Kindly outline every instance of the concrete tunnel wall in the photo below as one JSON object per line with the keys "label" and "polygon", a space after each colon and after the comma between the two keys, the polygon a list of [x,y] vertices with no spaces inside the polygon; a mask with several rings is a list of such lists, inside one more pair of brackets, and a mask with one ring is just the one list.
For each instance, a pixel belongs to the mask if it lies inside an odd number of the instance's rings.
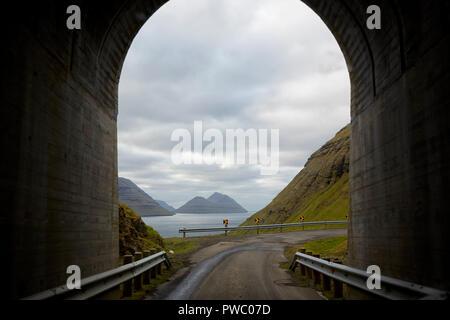
{"label": "concrete tunnel wall", "polygon": [[[66,27],[68,1],[46,0],[23,7],[13,3],[8,11],[9,18],[0,22],[4,33],[0,64],[2,149],[1,180],[1,235],[5,258],[2,264],[3,274],[7,274],[5,295],[16,299],[65,283],[67,265],[77,264],[87,276],[115,267],[118,261],[117,134],[118,86],[122,65],[133,38],[145,22],[166,1],[148,0],[77,1],[82,11],[82,31],[70,31]],[[449,288],[449,278],[444,271],[449,268],[449,218],[445,211],[447,195],[444,190],[449,181],[449,84],[450,78],[449,17],[450,5],[448,1],[409,1],[305,0],[333,32],[346,58],[352,86],[351,167],[350,189],[349,264],[361,268],[377,263],[384,274],[439,288]],[[382,29],[374,31],[365,27],[367,6],[378,4],[382,10]]]}

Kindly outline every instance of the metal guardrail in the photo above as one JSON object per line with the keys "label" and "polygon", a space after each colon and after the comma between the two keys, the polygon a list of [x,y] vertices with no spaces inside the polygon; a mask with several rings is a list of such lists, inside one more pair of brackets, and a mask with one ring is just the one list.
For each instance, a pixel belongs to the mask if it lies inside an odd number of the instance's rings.
{"label": "metal guardrail", "polygon": [[298,227],[313,226],[320,225],[324,225],[326,229],[327,225],[339,225],[348,224],[348,221],[326,221],[324,222],[309,222],[299,223],[283,224],[261,225],[252,226],[230,227],[204,228],[198,229],[184,229],[186,228],[179,229],[179,233],[183,233],[183,238],[185,238],[187,233],[194,233],[217,232],[225,232],[225,236],[229,231],[252,230],[256,230],[259,234],[259,230],[264,229],[279,229],[282,231],[283,228]]}
{"label": "metal guardrail", "polygon": [[[303,275],[311,274],[315,284],[325,284],[328,290],[331,290],[330,279],[335,282],[334,286],[339,287],[344,283],[350,286],[380,297],[391,300],[410,300],[414,299],[425,300],[444,300],[448,299],[448,292],[385,276],[381,275],[381,289],[376,289],[370,290],[367,286],[367,281],[370,275],[364,271],[337,263],[330,262],[301,252],[297,252],[291,265],[291,270],[294,271],[297,265],[303,266],[301,271]],[[306,268],[310,271],[304,270]]]}
{"label": "metal guardrail", "polygon": [[[165,250],[137,261],[129,263],[117,268],[98,274],[86,278],[81,280],[81,290],[70,290],[64,285],[27,297],[21,300],[44,300],[53,298],[71,300],[85,300],[90,299],[109,290],[119,286],[123,283],[128,282],[131,291],[131,282],[134,278],[135,286],[139,287],[142,283],[142,275],[147,272],[157,269],[158,273],[161,273],[161,264],[164,263],[169,270],[172,267]],[[144,276],[144,284],[147,277]],[[137,278],[139,282],[139,286],[137,285]],[[146,276],[152,277],[149,273]]]}

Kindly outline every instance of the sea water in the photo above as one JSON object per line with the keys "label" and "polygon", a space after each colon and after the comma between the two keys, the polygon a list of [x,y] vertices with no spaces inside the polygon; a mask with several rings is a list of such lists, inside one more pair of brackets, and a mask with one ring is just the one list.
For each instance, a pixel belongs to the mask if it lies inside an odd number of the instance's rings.
{"label": "sea water", "polygon": [[[157,231],[163,238],[178,237],[183,235],[179,233],[179,229],[184,228],[190,229],[203,228],[223,227],[223,220],[228,219],[229,221],[229,227],[236,227],[243,223],[248,218],[256,212],[248,212],[246,213],[220,214],[215,213],[213,214],[177,214],[173,216],[167,216],[145,217],[142,218],[145,223]],[[190,233],[186,236],[196,236],[220,234],[224,232],[214,232],[210,233]]]}

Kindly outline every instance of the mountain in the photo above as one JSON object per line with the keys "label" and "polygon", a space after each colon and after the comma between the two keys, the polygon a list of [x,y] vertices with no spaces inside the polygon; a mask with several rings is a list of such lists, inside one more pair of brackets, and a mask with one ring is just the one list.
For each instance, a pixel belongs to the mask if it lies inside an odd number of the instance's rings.
{"label": "mountain", "polygon": [[180,213],[244,213],[248,211],[245,209],[229,196],[218,193],[215,193],[207,199],[202,197],[196,197],[189,201],[184,205],[176,210],[175,212]]}
{"label": "mountain", "polygon": [[350,124],[337,133],[335,137],[329,141],[311,156],[307,162],[304,168],[274,200],[265,208],[248,219],[243,225],[254,225],[254,220],[256,217],[264,219],[264,224],[289,223],[299,222],[299,217],[304,216],[306,221],[346,220],[349,206],[349,168],[350,146]]}
{"label": "mountain", "polygon": [[216,192],[207,199],[211,202],[215,203],[220,213],[244,213],[249,212],[235,201],[235,200],[228,196],[223,194],[219,193]]}
{"label": "mountain", "polygon": [[151,197],[130,180],[123,178],[119,177],[118,184],[119,202],[126,205],[132,209],[141,216],[170,216],[175,214],[168,211],[161,206]]}
{"label": "mountain", "polygon": [[171,206],[167,203],[165,201],[159,200],[155,200],[158,204],[170,212],[174,212],[175,210],[175,208]]}

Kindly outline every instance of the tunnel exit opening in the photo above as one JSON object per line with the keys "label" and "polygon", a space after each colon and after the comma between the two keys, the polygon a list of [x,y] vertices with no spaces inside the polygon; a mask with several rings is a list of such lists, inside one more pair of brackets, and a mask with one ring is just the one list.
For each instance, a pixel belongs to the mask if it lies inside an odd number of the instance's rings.
{"label": "tunnel exit opening", "polygon": [[[345,59],[334,37],[316,14],[304,4],[293,1],[282,4],[272,1],[242,3],[238,1],[219,2],[212,5],[203,0],[187,4],[180,1],[171,1],[157,11],[137,35],[124,63],[119,90],[119,176],[133,180],[152,196],[180,207],[192,197],[220,191],[244,201],[244,206],[252,212],[262,210],[296,176],[311,154],[350,122],[350,83]],[[348,213],[348,196],[340,213],[329,217],[317,214],[322,219],[344,219]],[[299,208],[292,208],[290,214],[300,216]],[[349,155],[345,153],[344,158],[348,168]],[[331,186],[335,179],[330,177],[327,188]],[[281,212],[282,219],[289,219],[285,212]],[[274,217],[266,217],[267,223],[273,222]],[[307,219],[319,219],[310,214]]]}

